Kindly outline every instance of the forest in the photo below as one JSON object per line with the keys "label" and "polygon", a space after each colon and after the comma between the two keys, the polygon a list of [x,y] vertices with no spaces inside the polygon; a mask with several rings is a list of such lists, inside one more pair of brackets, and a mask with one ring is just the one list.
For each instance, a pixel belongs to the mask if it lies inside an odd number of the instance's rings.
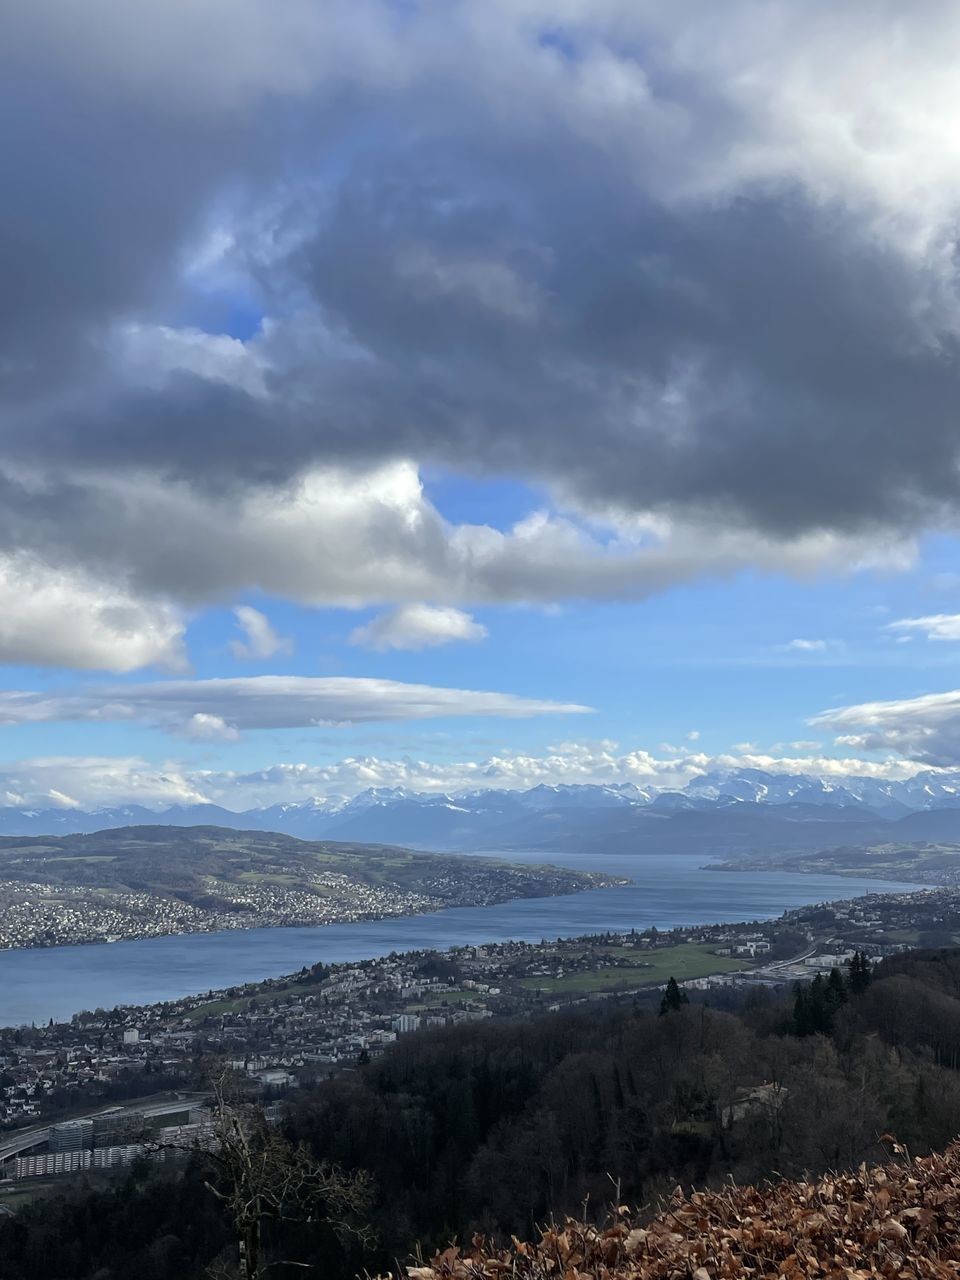
{"label": "forest", "polygon": [[[569,1212],[599,1220],[615,1200],[651,1211],[676,1186],[715,1187],[845,1168],[886,1157],[880,1136],[891,1133],[915,1155],[945,1147],[960,1131],[960,949],[910,952],[871,968],[859,955],[850,969],[789,992],[752,991],[745,997],[686,1001],[679,989],[648,1002],[598,1003],[522,1021],[490,1022],[408,1035],[382,1056],[291,1100],[284,1136],[335,1168],[367,1174],[371,1193],[362,1233],[345,1234],[323,1219],[267,1227],[263,1255],[312,1265],[332,1280],[393,1269],[420,1243],[424,1250],[475,1234],[533,1236],[537,1226]],[[233,1274],[230,1226],[199,1156],[183,1167],[142,1165],[114,1182],[78,1186],[0,1219],[1,1280],[188,1280]],[[279,1264],[268,1275],[310,1274]]]}

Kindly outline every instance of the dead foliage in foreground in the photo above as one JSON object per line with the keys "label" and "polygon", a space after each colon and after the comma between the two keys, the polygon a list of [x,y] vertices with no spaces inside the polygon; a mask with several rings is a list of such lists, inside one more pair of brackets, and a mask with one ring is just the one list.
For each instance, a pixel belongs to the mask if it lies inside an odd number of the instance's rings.
{"label": "dead foliage in foreground", "polygon": [[737,1277],[856,1280],[861,1277],[919,1278],[960,1277],[960,1140],[941,1154],[909,1160],[901,1147],[893,1145],[899,1162],[826,1176],[818,1180],[675,1195],[658,1216],[642,1227],[635,1224],[628,1209],[620,1207],[611,1225],[600,1229],[571,1219],[544,1232],[538,1244],[513,1240],[512,1248],[497,1250],[479,1235],[468,1249],[450,1247],[427,1264],[406,1268],[409,1280],[614,1280],[717,1280]]}

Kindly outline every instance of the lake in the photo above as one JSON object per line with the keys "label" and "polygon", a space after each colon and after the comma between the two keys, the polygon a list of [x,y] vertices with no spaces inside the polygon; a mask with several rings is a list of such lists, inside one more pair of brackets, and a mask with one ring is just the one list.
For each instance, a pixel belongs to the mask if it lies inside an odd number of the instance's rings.
{"label": "lake", "polygon": [[519,900],[493,907],[455,908],[419,916],[317,927],[260,929],[164,937],[100,945],[0,951],[0,1026],[66,1019],[79,1010],[123,1004],[145,1004],[293,972],[308,964],[352,961],[402,951],[515,939],[528,941],[599,932],[774,918],[788,909],[815,902],[853,897],[869,892],[910,891],[920,886],[840,876],[709,871],[701,855],[544,855],[509,854],[512,862],[546,862],[579,870],[603,871],[633,879],[631,885],[549,898]]}

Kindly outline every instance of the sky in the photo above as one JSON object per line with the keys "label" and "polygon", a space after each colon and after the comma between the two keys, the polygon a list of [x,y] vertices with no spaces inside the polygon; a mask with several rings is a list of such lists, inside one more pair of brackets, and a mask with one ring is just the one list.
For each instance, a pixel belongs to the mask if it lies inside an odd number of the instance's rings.
{"label": "sky", "polygon": [[960,284],[957,239],[960,209],[960,12],[953,3],[648,0],[98,0],[0,0],[0,165],[0,804],[64,807],[214,801],[235,809],[399,785],[422,791],[618,780],[672,787],[714,766],[893,776],[960,764]]}

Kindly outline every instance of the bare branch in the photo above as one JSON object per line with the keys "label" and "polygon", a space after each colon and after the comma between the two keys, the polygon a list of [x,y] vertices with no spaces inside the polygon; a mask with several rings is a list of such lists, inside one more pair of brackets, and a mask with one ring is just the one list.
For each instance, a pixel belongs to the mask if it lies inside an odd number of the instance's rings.
{"label": "bare branch", "polygon": [[266,1221],[326,1224],[342,1242],[349,1238],[367,1247],[375,1236],[366,1218],[372,1199],[372,1185],[366,1173],[349,1173],[331,1163],[315,1161],[304,1145],[291,1143],[268,1121],[263,1109],[244,1098],[239,1079],[224,1071],[213,1080],[213,1100],[207,1142],[202,1133],[188,1149],[199,1159],[209,1161],[214,1176],[203,1184],[225,1208],[236,1240],[240,1280],[255,1280],[273,1267],[306,1265],[287,1260],[261,1261],[262,1226]]}

